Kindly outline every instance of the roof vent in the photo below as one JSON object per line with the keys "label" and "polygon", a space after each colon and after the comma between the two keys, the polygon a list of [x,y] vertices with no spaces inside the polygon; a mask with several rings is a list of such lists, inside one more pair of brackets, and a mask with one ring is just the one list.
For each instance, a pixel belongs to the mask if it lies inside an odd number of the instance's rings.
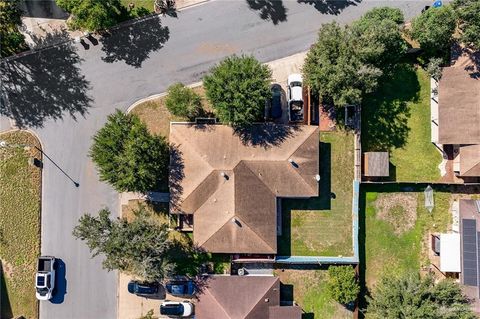
{"label": "roof vent", "polygon": [[316,181],[319,182],[320,182],[320,180],[321,178],[319,174],[316,174],[315,177]]}
{"label": "roof vent", "polygon": [[298,168],[298,164],[291,158],[289,158],[288,161],[294,168]]}
{"label": "roof vent", "polygon": [[231,222],[235,224],[236,226],[241,227],[241,224],[239,220],[234,217],[231,219]]}
{"label": "roof vent", "polygon": [[269,302],[269,298],[265,298],[264,300],[267,304]]}
{"label": "roof vent", "polygon": [[227,174],[225,172],[221,172],[220,174],[225,180],[229,180],[229,178]]}

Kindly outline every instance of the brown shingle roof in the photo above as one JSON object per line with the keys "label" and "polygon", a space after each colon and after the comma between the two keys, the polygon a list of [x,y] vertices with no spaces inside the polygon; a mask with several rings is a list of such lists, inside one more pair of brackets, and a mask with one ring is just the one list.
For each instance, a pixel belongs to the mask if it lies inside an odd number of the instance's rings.
{"label": "brown shingle roof", "polygon": [[480,145],[468,145],[460,147],[460,176],[471,177],[476,177],[480,176]]}
{"label": "brown shingle roof", "polygon": [[366,152],[364,155],[365,165],[364,176],[379,177],[389,176],[389,152]]}
{"label": "brown shingle roof", "polygon": [[442,77],[439,83],[439,95],[438,99],[439,107],[439,143],[444,144],[480,144],[480,78],[472,74],[472,63],[449,67],[444,68]]}
{"label": "brown shingle roof", "polygon": [[300,307],[296,306],[273,306],[269,308],[269,315],[268,319],[290,319],[301,318],[302,316],[302,310]]}
{"label": "brown shingle roof", "polygon": [[[311,126],[288,127],[268,124],[255,126],[253,132],[263,132],[253,137],[257,142],[261,141],[265,132],[279,131],[284,133],[266,144],[246,142],[229,127],[221,125],[202,126],[180,123],[171,123],[170,140],[180,155],[183,175],[178,184],[179,193],[172,197],[172,206],[176,212],[194,214],[194,239],[196,243],[209,251],[228,253],[276,253],[276,197],[309,197],[318,195],[318,184],[315,177],[319,169],[319,137],[318,128]],[[171,170],[178,170],[176,163],[171,162]]]}
{"label": "brown shingle roof", "polygon": [[[291,319],[301,319],[301,312],[298,307],[279,307],[280,303],[280,281],[278,277],[268,276],[213,276],[208,279],[204,288],[197,296],[198,300],[195,306],[196,317],[204,319],[267,319],[272,318],[279,319],[286,317],[279,316],[286,313],[276,308],[285,308],[288,314],[294,315],[286,318]],[[294,308],[290,312],[288,308]]]}

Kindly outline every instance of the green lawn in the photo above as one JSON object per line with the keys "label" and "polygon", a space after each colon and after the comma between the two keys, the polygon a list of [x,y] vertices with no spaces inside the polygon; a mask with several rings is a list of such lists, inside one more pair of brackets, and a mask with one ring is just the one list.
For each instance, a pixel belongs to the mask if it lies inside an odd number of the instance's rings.
{"label": "green lawn", "polygon": [[279,276],[282,283],[281,292],[281,297],[282,301],[294,301],[302,308],[305,313],[301,318],[310,319],[349,319],[353,318],[353,314],[335,301],[331,299],[326,289],[327,270],[314,270],[310,269],[306,270],[294,269],[277,269],[274,275]]}
{"label": "green lawn", "polygon": [[[34,281],[36,266],[36,260],[40,252],[40,219],[41,197],[41,170],[28,165],[28,158],[32,155],[41,159],[41,153],[34,149],[28,150],[13,148],[0,148],[0,255],[2,267],[0,292],[1,318],[10,318],[22,315],[28,318],[38,318],[38,303],[35,297]],[[27,132],[14,132],[0,135],[0,139],[5,140],[10,143],[22,143],[40,146],[37,140]]]}
{"label": "green lawn", "polygon": [[320,140],[320,173],[321,177],[320,186],[320,196],[306,200],[292,199],[282,199],[282,207],[283,225],[282,234],[278,240],[278,254],[288,256],[336,256],[340,255],[349,256],[353,255],[352,246],[352,213],[351,208],[354,159],[353,150],[353,134],[340,131],[336,132],[321,133]]}
{"label": "green lawn", "polygon": [[[451,196],[450,192],[434,191],[435,207],[431,214],[424,207],[424,196],[423,189],[412,187],[413,192],[402,193],[398,185],[384,186],[377,186],[369,185],[363,187],[361,194],[360,217],[361,221],[360,248],[365,249],[363,253],[366,267],[362,269],[367,288],[371,290],[375,282],[383,275],[391,275],[406,272],[418,272],[421,267],[429,264],[426,252],[429,248],[427,235],[429,231],[440,232],[446,232],[451,222],[451,215],[449,211]],[[402,196],[416,196],[416,202],[414,206],[416,213],[416,218],[406,220],[396,219],[404,224],[411,221],[412,227],[399,233],[395,234],[395,228],[391,222],[380,216],[380,201],[386,200],[391,207],[390,213],[395,213],[398,206],[407,207],[401,200]],[[398,196],[397,203],[389,203],[391,196]],[[405,209],[401,210],[405,214]]]}
{"label": "green lawn", "polygon": [[132,3],[135,5],[135,8],[144,8],[151,12],[153,12],[153,8],[154,0],[121,0],[122,5],[128,8],[129,4]]}
{"label": "green lawn", "polygon": [[438,166],[443,158],[430,141],[430,79],[427,73],[421,69],[415,69],[410,66],[402,66],[391,79],[384,81],[376,92],[365,99],[362,104],[362,148],[363,152],[390,150],[390,156],[390,178],[399,181],[435,181],[440,178]]}

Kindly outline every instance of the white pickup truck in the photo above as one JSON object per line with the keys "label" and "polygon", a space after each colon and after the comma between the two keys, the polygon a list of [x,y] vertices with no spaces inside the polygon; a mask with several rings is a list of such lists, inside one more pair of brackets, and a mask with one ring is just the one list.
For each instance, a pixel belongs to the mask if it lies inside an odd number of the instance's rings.
{"label": "white pickup truck", "polygon": [[39,300],[48,300],[52,298],[55,287],[55,274],[56,264],[55,257],[49,256],[42,256],[38,258],[37,271],[35,280],[36,292],[36,298]]}

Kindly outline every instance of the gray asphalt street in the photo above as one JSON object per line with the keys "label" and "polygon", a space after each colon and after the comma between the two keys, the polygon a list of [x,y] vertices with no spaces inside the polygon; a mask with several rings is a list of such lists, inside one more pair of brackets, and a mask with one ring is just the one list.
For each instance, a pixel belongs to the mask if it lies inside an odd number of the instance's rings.
{"label": "gray asphalt street", "polygon": [[[386,5],[403,8],[407,19],[419,13],[422,7],[432,1],[351,1],[351,5],[345,6],[346,1],[332,1],[327,4],[306,0],[276,2],[262,14],[272,19],[266,20],[261,18],[262,11],[250,8],[263,1],[215,1],[179,12],[177,17],[162,17],[121,29],[98,43],[68,44],[19,59],[2,65],[3,94],[7,97],[7,103],[2,103],[2,113],[16,119],[18,123],[35,130],[41,139],[45,152],[58,166],[46,159],[44,165],[42,216],[42,254],[58,256],[65,263],[66,291],[53,302],[41,302],[40,311],[42,319],[93,318],[116,318],[117,298],[117,273],[102,270],[100,256],[90,260],[90,254],[84,243],[74,239],[70,233],[83,213],[95,214],[103,207],[110,207],[114,215],[118,214],[118,195],[105,183],[99,182],[94,166],[88,156],[92,136],[102,125],[115,108],[124,110],[131,104],[141,98],[164,91],[172,83],[178,81],[189,83],[200,80],[211,66],[224,57],[234,53],[252,54],[262,61],[269,61],[307,50],[314,41],[320,24],[336,20],[342,23],[351,22],[372,7]],[[80,184],[78,188],[65,174]]]}

